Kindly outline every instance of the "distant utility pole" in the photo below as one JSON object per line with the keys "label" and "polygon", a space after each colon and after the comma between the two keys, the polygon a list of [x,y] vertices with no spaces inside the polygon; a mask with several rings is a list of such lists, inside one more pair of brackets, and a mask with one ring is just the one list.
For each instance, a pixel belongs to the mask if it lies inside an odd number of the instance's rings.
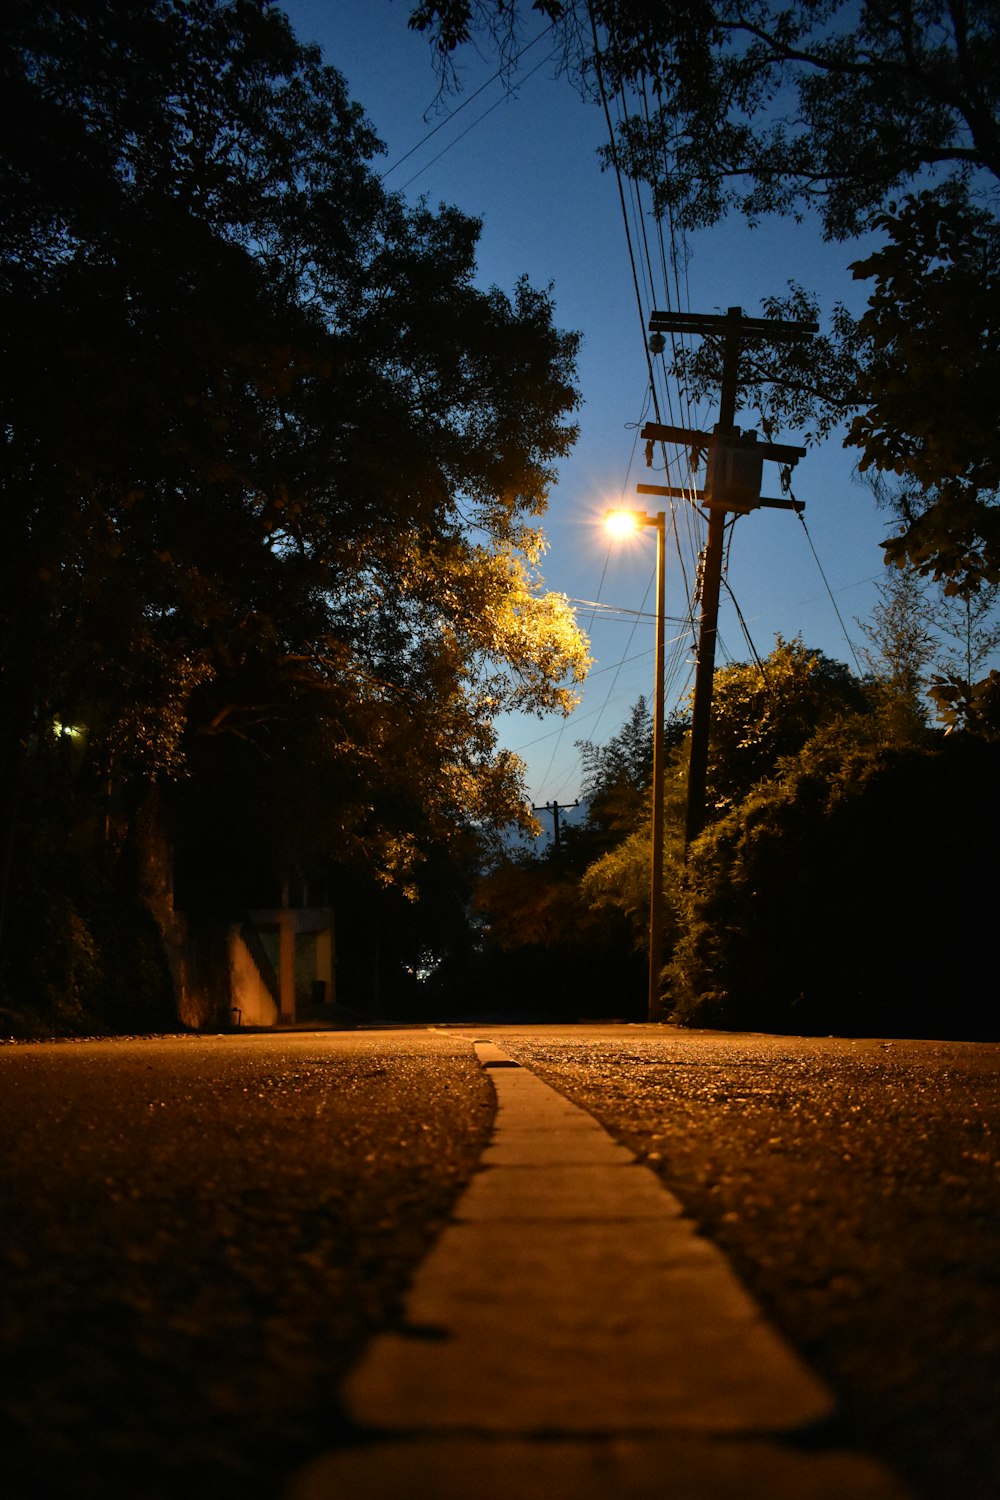
{"label": "distant utility pole", "polygon": [[579,804],[578,798],[571,804],[563,804],[562,806],[555,800],[540,807],[533,804],[533,812],[548,811],[553,814],[553,842],[555,851],[559,852],[561,846],[560,823],[560,813],[576,808]]}
{"label": "distant utility pole", "polygon": [[[730,307],[725,315],[652,312],[649,323],[651,349],[662,349],[664,332],[723,335],[723,366],[719,419],[711,434],[649,422],[642,430],[650,466],[653,442],[671,442],[692,449],[696,459],[707,454],[705,490],[693,492],[708,510],[708,534],[702,573],[700,628],[696,662],[685,839],[689,844],[704,828],[708,751],[726,514],[744,514],[759,507],[803,510],[800,501],[761,498],[762,460],[771,459],[790,467],[806,453],[804,448],[758,442],[756,432],[741,433],[735,425],[741,341],[745,338],[777,340],[818,332],[818,323],[749,318],[738,307]],[[691,492],[680,487],[636,486],[639,493],[691,498]]]}

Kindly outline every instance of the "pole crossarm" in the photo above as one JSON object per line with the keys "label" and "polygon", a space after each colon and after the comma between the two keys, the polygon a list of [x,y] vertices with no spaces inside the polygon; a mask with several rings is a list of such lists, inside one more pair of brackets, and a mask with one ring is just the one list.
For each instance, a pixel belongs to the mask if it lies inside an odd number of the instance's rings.
{"label": "pole crossarm", "polygon": [[695,489],[687,489],[675,486],[661,486],[637,484],[636,489],[638,494],[702,500],[704,496],[704,491]]}
{"label": "pole crossarm", "polygon": [[[649,422],[641,429],[640,438],[648,442],[671,442],[681,446],[702,449],[708,446],[715,435],[696,430],[685,429],[663,424]],[[745,434],[728,440],[752,451],[756,457],[771,459],[780,463],[793,464],[806,455],[807,449],[801,446],[758,442],[755,437]]]}
{"label": "pole crossarm", "polygon": [[[639,494],[669,497],[700,501],[705,499],[705,491],[686,489],[674,486],[654,486],[638,484],[636,488]],[[784,498],[757,497],[756,504],[760,507],[795,511],[799,515],[805,511],[805,502]]]}
{"label": "pole crossarm", "polygon": [[756,338],[779,339],[817,333],[820,329],[817,322],[801,320],[784,320],[746,317],[740,308],[732,308],[727,315],[651,312],[648,324],[649,332],[669,332],[699,334],[728,334],[736,324],[741,336]]}
{"label": "pole crossarm", "polygon": [[532,811],[536,813],[543,811],[551,812],[553,816],[553,845],[556,851],[560,850],[561,845],[560,826],[560,814],[579,806],[579,798],[571,804],[560,804],[555,800],[540,806],[533,804]]}

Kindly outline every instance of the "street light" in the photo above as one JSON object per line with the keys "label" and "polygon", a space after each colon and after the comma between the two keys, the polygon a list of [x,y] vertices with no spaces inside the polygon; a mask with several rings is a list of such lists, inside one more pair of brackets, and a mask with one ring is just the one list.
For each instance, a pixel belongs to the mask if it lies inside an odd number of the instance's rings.
{"label": "street light", "polygon": [[660,1002],[659,979],[662,960],[663,828],[663,734],[665,711],[664,653],[665,631],[664,599],[665,595],[665,512],[650,516],[641,511],[618,508],[610,510],[605,514],[605,527],[613,537],[620,539],[636,534],[644,527],[655,527],[657,539],[656,576],[654,723],[653,740],[653,798],[651,840],[648,995],[647,1015],[650,1021],[660,1020]]}

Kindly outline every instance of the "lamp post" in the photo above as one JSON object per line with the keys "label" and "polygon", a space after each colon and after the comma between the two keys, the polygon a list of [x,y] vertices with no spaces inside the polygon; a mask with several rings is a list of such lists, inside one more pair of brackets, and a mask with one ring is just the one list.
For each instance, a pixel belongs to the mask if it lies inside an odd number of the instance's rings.
{"label": "lamp post", "polygon": [[642,527],[655,527],[657,540],[656,570],[655,655],[655,676],[653,750],[653,797],[651,839],[648,994],[647,1016],[650,1021],[659,1020],[661,1014],[659,979],[662,962],[663,840],[663,749],[665,709],[664,650],[665,636],[665,511],[652,516],[636,510],[616,509],[606,512],[605,524],[611,535],[621,538],[637,534]]}

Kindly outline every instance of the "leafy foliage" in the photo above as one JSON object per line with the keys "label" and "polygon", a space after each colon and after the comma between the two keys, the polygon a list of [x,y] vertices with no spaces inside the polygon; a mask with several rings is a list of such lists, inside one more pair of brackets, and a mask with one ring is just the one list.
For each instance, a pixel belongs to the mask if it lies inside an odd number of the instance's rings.
{"label": "leafy foliage", "polygon": [[713,694],[713,716],[708,768],[709,802],[718,812],[732,807],[776,773],[782,759],[798,753],[819,729],[837,718],[865,712],[870,705],[862,686],[845,665],[805,646],[800,637],[787,643],[779,634],[772,652],[758,664],[736,664],[717,670]]}
{"label": "leafy foliage", "polygon": [[690,852],[681,910],[681,932],[668,973],[676,1020],[698,1025],[761,1028],[809,1033],[997,1036],[993,965],[987,941],[990,895],[980,878],[977,851],[996,837],[999,816],[996,748],[963,736],[929,748],[891,748],[865,732],[877,723],[871,718],[823,731],[780,781],[762,787],[704,834]]}
{"label": "leafy foliage", "polygon": [[491,722],[503,708],[566,709],[586,666],[586,648],[565,599],[545,591],[539,570],[546,491],[573,438],[575,336],[554,327],[552,297],[521,280],[511,294],[474,285],[477,222],[453,209],[410,208],[383,190],[369,162],[380,146],[339,74],[294,39],[284,15],[264,0],[60,0],[45,6],[11,0],[0,23],[3,64],[0,283],[8,352],[0,382],[0,484],[7,522],[0,571],[0,686],[5,867],[35,814],[15,791],[54,721],[87,729],[79,788],[114,809],[120,848],[137,807],[155,784],[188,852],[228,881],[250,865],[289,870],[322,858],[416,890],[415,870],[434,843],[525,816],[518,761],[497,751]]}
{"label": "leafy foliage", "polygon": [[911,196],[878,223],[888,236],[885,245],[854,267],[854,274],[875,283],[860,329],[872,349],[858,384],[861,410],[853,421],[847,440],[862,451],[860,466],[892,471],[905,479],[901,508],[906,529],[886,547],[890,558],[945,581],[949,592],[969,593],[1000,581],[1000,520],[994,505],[1000,486],[1000,453],[992,394],[1000,380],[997,303],[1000,296],[1000,224],[953,189]]}
{"label": "leafy foliage", "polygon": [[871,224],[892,194],[929,169],[960,173],[980,167],[1000,177],[998,16],[989,0],[955,6],[943,0],[861,0],[796,0],[792,5],[718,0],[660,6],[621,0],[537,0],[530,6],[480,0],[423,0],[411,10],[411,25],[428,32],[442,58],[483,29],[511,49],[517,22],[531,12],[555,22],[563,37],[569,64],[585,83],[594,76],[596,39],[607,85],[634,87],[640,103],[621,123],[618,155],[626,170],[652,184],[658,210],[686,227],[709,227],[733,207],[755,222],[765,214],[819,212],[828,238],[848,238]]}
{"label": "leafy foliage", "polygon": [[619,732],[602,745],[589,741],[578,742],[583,770],[582,796],[586,806],[586,821],[565,825],[558,849],[553,843],[540,857],[521,852],[504,856],[477,884],[473,900],[483,922],[483,953],[519,956],[525,968],[521,983],[532,991],[539,1014],[544,1013],[549,1002],[540,986],[540,976],[558,974],[560,993],[570,973],[576,1005],[598,1005],[597,1013],[607,1014],[607,999],[601,1000],[600,983],[605,983],[609,966],[633,970],[648,936],[649,874],[648,834],[653,722],[644,698],[640,696]]}
{"label": "leafy foliage", "polygon": [[[709,769],[709,799],[712,816],[718,818],[742,804],[756,788],[780,776],[783,762],[796,755],[823,727],[870,711],[870,695],[842,664],[806,647],[801,640],[786,642],[779,637],[772,652],[758,664],[735,664],[715,671]],[[631,805],[631,816],[620,823],[616,840],[588,865],[581,883],[582,899],[596,912],[619,912],[628,920],[636,945],[644,946],[648,929],[651,809],[648,795]],[[664,773],[664,883],[665,945],[669,951],[677,936],[685,851],[683,835],[686,801],[686,773],[689,750],[686,723],[677,719]]]}
{"label": "leafy foliage", "polygon": [[[625,97],[614,158],[622,170],[651,186],[657,211],[677,229],[708,227],[735,210],[754,225],[765,215],[818,216],[826,238],[842,241],[871,230],[881,247],[853,266],[854,277],[874,282],[867,310],[859,319],[837,304],[819,338],[782,340],[781,348],[748,339],[741,352],[743,392],[769,437],[790,425],[813,443],[844,430],[877,492],[899,516],[900,530],[886,545],[887,560],[940,580],[949,591],[969,595],[998,581],[997,442],[991,394],[997,389],[997,186],[1000,174],[1000,20],[991,0],[955,5],[947,1],[795,0],[791,5],[720,0],[664,6],[597,0],[590,5],[539,0],[529,9],[551,20],[564,41],[566,65],[586,87],[598,78]],[[491,31],[508,58],[516,54],[512,38],[530,7],[475,0],[423,0],[411,23],[430,31],[441,56],[480,30]],[[992,733],[993,681],[947,669],[932,693],[944,722]],[[675,355],[675,373],[693,397],[701,398],[721,377],[721,342],[709,337]],[[815,321],[821,312],[812,294],[793,283],[786,294],[762,298],[765,315]]]}

